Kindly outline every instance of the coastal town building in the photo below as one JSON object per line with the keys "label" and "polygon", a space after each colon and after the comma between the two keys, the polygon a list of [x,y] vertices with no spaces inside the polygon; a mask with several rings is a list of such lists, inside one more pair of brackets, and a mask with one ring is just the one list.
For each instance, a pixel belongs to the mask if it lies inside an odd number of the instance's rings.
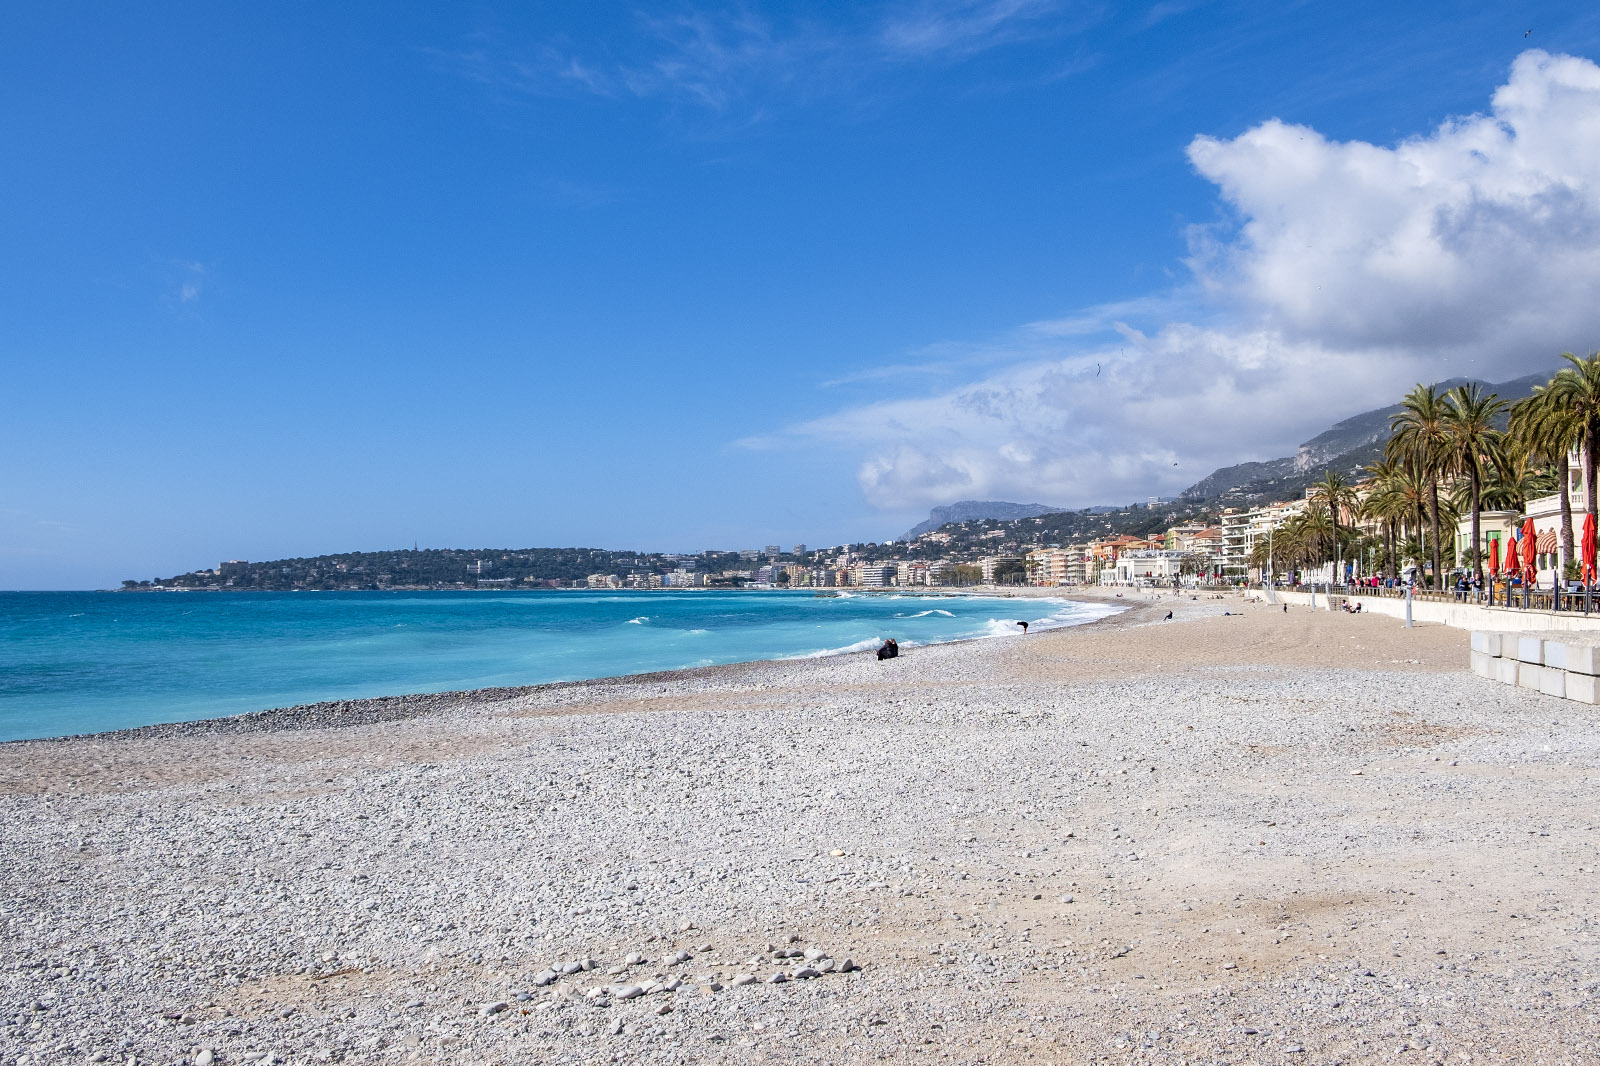
{"label": "coastal town building", "polygon": [[1169,587],[1177,584],[1180,578],[1185,553],[1173,550],[1148,548],[1123,551],[1117,558],[1111,569],[1103,574],[1101,580],[1102,584],[1148,587]]}
{"label": "coastal town building", "polygon": [[1219,559],[1223,574],[1242,575],[1247,565],[1249,552],[1246,547],[1246,537],[1251,519],[1251,511],[1241,508],[1226,508],[1221,512],[1220,521],[1223,544]]}
{"label": "coastal town building", "polygon": [[1014,564],[1022,561],[1017,555],[994,555],[985,557],[979,562],[984,583],[991,584],[995,582],[997,571],[1008,564]]}
{"label": "coastal town building", "polygon": [[921,561],[901,561],[896,564],[896,580],[899,585],[904,586],[927,585],[929,564]]}
{"label": "coastal town building", "polygon": [[882,564],[859,564],[849,570],[850,584],[865,587],[884,587],[891,584],[895,572],[894,567]]}
{"label": "coastal town building", "polygon": [[1080,583],[1082,574],[1082,551],[1057,547],[1032,550],[1025,557],[1027,580],[1032,586],[1057,587]]}
{"label": "coastal town building", "polygon": [[1308,506],[1308,500],[1303,499],[1282,503],[1272,503],[1249,512],[1245,533],[1244,552],[1246,559],[1254,552],[1258,543],[1267,543],[1270,534],[1294,516],[1304,513]]}

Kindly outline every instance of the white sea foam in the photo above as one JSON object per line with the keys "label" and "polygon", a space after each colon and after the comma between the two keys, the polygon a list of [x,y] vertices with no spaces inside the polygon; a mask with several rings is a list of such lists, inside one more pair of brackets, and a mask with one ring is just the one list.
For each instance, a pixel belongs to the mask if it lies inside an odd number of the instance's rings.
{"label": "white sea foam", "polygon": [[648,616],[641,616],[628,620],[627,624],[642,624],[646,623],[650,620]]}
{"label": "white sea foam", "polygon": [[[880,645],[880,638],[872,638],[859,641],[847,646],[810,652],[786,657],[792,659],[812,659],[877,649]],[[906,645],[902,641],[902,647]]]}

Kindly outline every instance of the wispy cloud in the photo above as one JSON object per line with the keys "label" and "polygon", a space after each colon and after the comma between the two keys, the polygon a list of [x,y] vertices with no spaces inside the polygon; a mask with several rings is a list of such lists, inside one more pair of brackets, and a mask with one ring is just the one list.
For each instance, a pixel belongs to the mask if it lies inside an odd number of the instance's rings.
{"label": "wispy cloud", "polygon": [[1087,343],[1094,338],[1121,337],[1131,330],[1156,326],[1179,316],[1198,312],[1199,290],[1182,288],[1168,292],[1086,308],[1072,315],[1028,323],[1000,335],[977,342],[942,342],[915,349],[893,363],[860,369],[819,383],[822,388],[916,376],[929,381],[957,376],[985,368],[1059,356],[1065,340]]}
{"label": "wispy cloud", "polygon": [[879,37],[886,55],[925,58],[963,57],[1004,45],[1026,40],[1050,26],[1052,19],[1061,14],[1062,6],[1054,0],[959,0],[955,2],[932,2],[917,4],[912,9],[894,14],[884,23]]}
{"label": "wispy cloud", "polygon": [[631,33],[602,45],[580,42],[563,33],[535,41],[512,41],[499,34],[478,33],[454,51],[430,51],[435,59],[461,76],[503,92],[541,96],[584,95],[605,98],[657,99],[696,107],[718,115],[757,111],[855,93],[869,80],[911,67],[956,63],[998,48],[1023,46],[1082,29],[1088,19],[1055,0],[918,0],[893,6],[882,16],[837,15],[830,21],[815,17],[775,19],[741,7],[730,10],[689,7],[670,15],[639,13]]}
{"label": "wispy cloud", "polygon": [[198,261],[171,259],[163,261],[161,269],[164,276],[162,301],[170,309],[179,314],[190,315],[197,313],[200,302],[205,292],[209,272],[206,264]]}
{"label": "wispy cloud", "polygon": [[61,553],[64,539],[70,539],[82,531],[75,523],[45,517],[31,511],[12,508],[0,508],[0,554],[19,556],[53,556]]}

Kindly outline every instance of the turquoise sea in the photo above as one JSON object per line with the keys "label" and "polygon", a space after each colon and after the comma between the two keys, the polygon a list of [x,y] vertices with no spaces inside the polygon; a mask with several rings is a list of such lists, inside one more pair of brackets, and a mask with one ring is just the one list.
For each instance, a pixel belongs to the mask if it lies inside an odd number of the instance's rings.
{"label": "turquoise sea", "polygon": [[69,735],[154,723],[214,717],[323,700],[533,684],[734,662],[820,655],[872,648],[891,635],[904,647],[974,637],[1015,637],[1019,618],[1038,629],[1080,624],[1111,613],[1112,608],[1064,601],[840,592],[836,597],[801,591],[608,592],[596,591],[463,592],[183,593],[40,592],[0,593],[0,740]]}

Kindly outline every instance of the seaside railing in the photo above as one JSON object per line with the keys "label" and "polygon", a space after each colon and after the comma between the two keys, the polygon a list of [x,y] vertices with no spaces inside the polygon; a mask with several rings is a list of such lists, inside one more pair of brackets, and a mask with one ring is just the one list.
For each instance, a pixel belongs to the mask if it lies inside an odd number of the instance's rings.
{"label": "seaside railing", "polygon": [[[1497,580],[1482,588],[1469,588],[1465,590],[1414,588],[1410,590],[1414,602],[1458,603],[1521,610],[1583,614],[1600,613],[1600,588],[1578,586],[1565,589],[1543,589]],[[1353,598],[1404,599],[1408,591],[1405,586],[1332,585],[1320,583],[1289,586],[1280,584],[1273,587],[1279,591],[1314,592],[1328,597],[1335,605]],[[1261,583],[1251,583],[1254,589],[1265,588]]]}

